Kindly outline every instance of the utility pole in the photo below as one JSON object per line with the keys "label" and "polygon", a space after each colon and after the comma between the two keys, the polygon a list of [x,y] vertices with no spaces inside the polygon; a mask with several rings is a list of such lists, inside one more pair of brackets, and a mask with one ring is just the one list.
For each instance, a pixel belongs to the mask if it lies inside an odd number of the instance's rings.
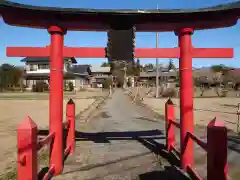
{"label": "utility pole", "polygon": [[124,83],[123,88],[126,89],[127,87],[126,77],[127,75],[126,76],[127,67],[127,63],[124,64],[124,70],[123,68],[124,72]]}
{"label": "utility pole", "polygon": [[[159,65],[158,59],[157,57],[156,60],[156,98],[160,97],[159,96],[159,70],[158,63]],[[156,32],[156,48],[158,48],[159,42],[158,41],[159,39],[158,32]],[[157,8],[158,10],[158,6],[157,4]]]}
{"label": "utility pole", "polygon": [[[159,70],[158,63],[159,65],[158,59],[157,57],[156,60],[156,98],[160,97],[159,96]],[[159,44],[158,39],[159,39],[158,36],[158,32],[156,32],[156,48],[158,48],[158,42]]]}

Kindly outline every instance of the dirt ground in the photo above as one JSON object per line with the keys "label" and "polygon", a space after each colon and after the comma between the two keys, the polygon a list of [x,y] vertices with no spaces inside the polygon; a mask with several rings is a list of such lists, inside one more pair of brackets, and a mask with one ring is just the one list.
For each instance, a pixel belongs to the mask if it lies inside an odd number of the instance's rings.
{"label": "dirt ground", "polygon": [[[206,125],[215,117],[222,121],[224,121],[226,126],[233,131],[237,131],[238,118],[237,114],[238,107],[238,103],[240,103],[240,97],[236,95],[240,92],[230,91],[227,93],[227,97],[218,97],[215,89],[206,90],[201,98],[200,95],[201,93],[199,89],[197,89],[194,94],[195,98],[194,99],[194,123],[200,125]],[[157,112],[161,115],[165,114],[164,106],[167,99],[165,98],[158,99],[154,98],[156,92],[150,88],[141,87],[140,92],[139,90],[140,97],[143,97],[143,103]],[[176,119],[180,118],[179,98],[174,98],[172,99],[176,107]],[[130,91],[132,92],[133,96],[135,96],[138,88],[132,88]],[[239,129],[240,132],[240,126]]]}
{"label": "dirt ground", "polygon": [[[216,116],[219,120],[224,121],[227,128],[232,129],[230,130],[236,131],[237,127],[237,123],[238,117],[236,113],[238,108],[238,103],[240,103],[240,98],[234,98],[227,97],[223,98],[194,98],[194,123],[200,125],[206,125]],[[164,106],[167,99],[166,99],[144,98],[144,103],[148,106],[153,109],[161,115],[165,115],[164,110],[165,112]],[[176,119],[180,118],[179,99],[172,99],[173,102],[176,106]]]}
{"label": "dirt ground", "polygon": [[[17,126],[28,116],[30,116],[38,126],[39,129],[48,129],[49,111],[49,99],[48,101],[49,93],[0,93],[0,115],[1,113],[0,122],[0,145],[1,143],[0,152],[0,169],[2,174],[7,167],[13,162],[16,161],[16,154]],[[103,92],[96,90],[91,92],[87,91],[75,93],[65,93],[64,98],[64,108],[63,117],[65,120],[65,112],[67,100],[71,98],[74,100],[76,107],[76,115],[82,111],[87,108],[98,98],[102,96],[106,96],[108,92]]]}

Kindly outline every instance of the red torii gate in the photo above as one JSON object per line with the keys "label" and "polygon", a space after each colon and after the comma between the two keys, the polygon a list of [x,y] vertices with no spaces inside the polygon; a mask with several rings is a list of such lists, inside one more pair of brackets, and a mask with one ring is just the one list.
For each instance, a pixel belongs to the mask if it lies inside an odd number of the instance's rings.
{"label": "red torii gate", "polygon": [[[140,58],[179,58],[180,60],[179,64],[180,76],[180,100],[181,128],[181,168],[186,169],[187,165],[193,166],[193,140],[189,139],[187,147],[184,147],[184,141],[186,138],[188,132],[193,133],[194,126],[193,115],[193,93],[192,70],[192,58],[233,58],[233,48],[196,48],[192,46],[191,36],[194,30],[191,28],[183,28],[174,32],[178,37],[179,47],[175,48],[135,48],[135,57]],[[50,120],[51,128],[56,128],[55,131],[61,132],[62,124],[58,122],[63,122],[62,121],[63,107],[63,57],[98,58],[102,58],[106,57],[105,48],[99,47],[66,47],[63,43],[63,37],[66,33],[66,30],[56,26],[52,26],[47,30],[51,35],[51,42],[50,46],[42,47],[7,47],[7,56],[16,57],[50,57],[50,69],[51,67],[50,76]],[[54,158],[55,156],[54,162],[62,161],[62,155],[58,153],[58,149],[62,149],[62,135],[58,134],[55,138],[57,142],[53,148]],[[61,171],[62,167],[56,167],[56,174]],[[53,120],[58,119],[58,121]]]}

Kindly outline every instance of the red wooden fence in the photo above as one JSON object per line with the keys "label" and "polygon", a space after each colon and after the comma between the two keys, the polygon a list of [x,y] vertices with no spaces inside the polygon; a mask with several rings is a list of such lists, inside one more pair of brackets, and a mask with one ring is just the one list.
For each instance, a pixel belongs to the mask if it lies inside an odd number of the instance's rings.
{"label": "red wooden fence", "polygon": [[[207,142],[203,141],[194,134],[187,131],[187,136],[183,143],[185,143],[183,147],[180,151],[175,148],[175,141],[174,126],[180,129],[180,123],[176,122],[175,117],[174,110],[174,106],[173,102],[169,99],[165,105],[165,111],[166,143],[166,147],[169,153],[173,150],[177,151],[180,156],[182,162],[182,155],[188,145],[189,138],[195,142],[207,152],[207,180],[228,180],[227,174],[228,169],[227,158],[227,129],[224,125],[224,123],[220,122],[215,118],[208,124],[207,129]],[[187,167],[188,170],[191,171],[191,174],[194,174],[195,178],[200,180],[202,179],[196,171],[195,171],[193,166],[186,164],[182,164],[182,168]],[[190,162],[193,162],[194,157],[190,156],[186,156],[190,158]]]}
{"label": "red wooden fence", "polygon": [[[38,180],[38,172],[37,151],[41,149],[45,145],[50,145],[50,153],[52,149],[51,147],[55,144],[54,138],[58,132],[52,132],[50,131],[48,135],[42,139],[38,139],[38,130],[37,126],[33,120],[28,116],[18,127],[17,133],[18,161],[18,180]],[[63,158],[74,152],[75,148],[75,105],[71,98],[67,104],[66,111],[67,121],[63,124],[63,128],[66,128],[67,134],[66,142],[66,146],[65,150],[58,149],[58,153],[62,153]],[[45,180],[52,179],[50,178],[55,175],[56,167],[63,167],[63,162],[55,161],[54,155],[56,154],[51,153],[50,158],[49,171],[44,175],[43,179]]]}
{"label": "red wooden fence", "polygon": [[[166,148],[168,152],[174,151],[179,153],[181,161],[182,161],[182,157],[190,139],[195,142],[207,152],[207,180],[227,180],[227,172],[228,168],[227,159],[227,129],[224,124],[214,119],[207,125],[207,142],[204,142],[193,133],[187,132],[187,135],[181,150],[180,151],[175,146],[175,141],[174,126],[180,129],[180,123],[175,121],[174,106],[170,98],[165,105]],[[50,131],[46,137],[42,139],[38,139],[38,130],[37,126],[31,118],[27,117],[18,127],[18,180],[38,180],[38,172],[37,151],[41,149],[45,145],[50,144],[50,152],[55,142],[56,143],[54,139],[59,132]],[[66,111],[67,121],[61,125],[66,128],[67,132],[66,143],[66,148],[63,150],[59,148],[57,156],[62,155],[63,159],[69,154],[74,153],[75,147],[75,103],[70,99],[67,105]],[[50,163],[48,171],[42,179],[47,180],[56,175],[56,167],[63,167],[64,162],[54,161],[56,158],[54,153],[50,153]],[[202,179],[194,169],[193,165],[181,163],[183,169],[189,171],[194,175],[196,179]],[[193,162],[192,152],[189,153],[191,154],[187,157],[189,161],[183,161],[184,162]]]}

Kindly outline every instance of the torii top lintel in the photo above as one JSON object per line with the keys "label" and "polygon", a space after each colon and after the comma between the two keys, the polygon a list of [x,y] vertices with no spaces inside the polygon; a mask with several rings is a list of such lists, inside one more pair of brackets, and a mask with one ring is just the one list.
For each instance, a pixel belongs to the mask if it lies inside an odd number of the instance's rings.
{"label": "torii top lintel", "polygon": [[184,27],[190,27],[196,30],[201,29],[206,29],[226,27],[235,25],[240,17],[240,1],[208,8],[192,9],[188,9],[156,10],[107,10],[66,8],[44,7],[27,5],[1,0],[0,5],[0,13],[5,23],[16,26],[39,28],[47,28],[52,25],[57,25],[70,30],[102,31],[106,31],[111,28],[114,29],[129,29],[135,25],[136,31],[154,32],[155,31],[161,32],[162,31],[172,31]]}

